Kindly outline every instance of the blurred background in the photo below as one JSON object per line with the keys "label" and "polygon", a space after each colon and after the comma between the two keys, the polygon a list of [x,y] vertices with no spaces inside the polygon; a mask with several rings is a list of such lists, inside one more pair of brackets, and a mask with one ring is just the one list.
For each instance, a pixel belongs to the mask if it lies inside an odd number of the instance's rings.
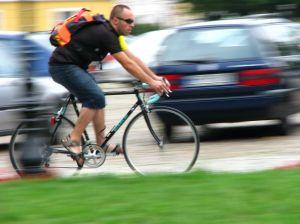
{"label": "blurred background", "polygon": [[[130,220],[151,223],[174,223],[182,221],[196,223],[204,217],[207,223],[290,223],[294,220],[299,220],[298,184],[299,170],[284,172],[260,172],[244,175],[239,173],[284,168],[300,168],[300,0],[74,0],[0,0],[0,191],[0,223],[33,223],[42,218],[42,223],[61,223],[66,220],[76,223],[115,223]],[[201,140],[199,156],[194,168],[203,171],[176,177],[161,176],[146,178],[132,178],[127,176],[115,178],[116,174],[133,173],[123,156],[109,157],[102,167],[89,169],[86,165],[80,174],[113,174],[112,178],[104,176],[94,178],[46,181],[14,182],[2,185],[1,181],[19,178],[12,166],[9,155],[9,142],[16,127],[26,119],[32,119],[42,113],[57,112],[59,107],[67,92],[64,88],[53,81],[48,72],[48,60],[54,48],[49,41],[49,33],[55,24],[62,21],[84,7],[103,14],[108,18],[111,8],[116,4],[128,4],[136,15],[135,27],[132,35],[125,37],[130,50],[139,57],[159,75],[167,78],[171,83],[173,92],[168,99],[163,97],[155,104],[176,108],[186,113],[196,125]],[[103,61],[91,63],[89,70],[99,82],[102,89],[106,91],[132,88],[129,83],[134,78],[109,55]],[[21,149],[21,162],[29,167],[38,164],[27,173],[40,173],[47,164],[40,169],[41,153],[36,153],[39,145],[41,151],[45,148],[44,133],[39,129],[32,134],[23,130],[19,132],[15,147]],[[133,95],[106,96],[106,130],[110,130],[125,114],[136,100]],[[57,176],[74,176],[74,169],[66,169],[65,164],[74,167],[75,162],[69,157],[65,156],[57,162],[62,166]],[[185,132],[175,124],[162,119],[160,123],[171,139]],[[112,143],[121,143],[126,123],[112,139]],[[136,128],[136,139],[145,141],[141,129]],[[68,118],[75,122],[74,111],[67,111]],[[186,158],[185,152],[175,157],[174,161]],[[176,147],[181,149],[182,141],[177,140]],[[222,172],[213,176],[207,172]],[[78,191],[81,196],[78,204]],[[92,126],[87,129],[91,134]]]}
{"label": "blurred background", "polygon": [[[170,98],[163,98],[156,104],[174,107],[187,113],[199,128],[199,134],[205,133],[203,140],[215,140],[249,138],[290,135],[293,139],[297,139],[300,104],[299,100],[300,72],[300,1],[292,0],[229,0],[225,1],[215,0],[125,0],[115,1],[111,0],[69,1],[58,0],[50,1],[8,1],[0,0],[0,134],[2,143],[7,143],[12,132],[23,117],[25,109],[34,108],[46,102],[56,108],[60,98],[66,93],[65,89],[53,82],[48,72],[48,60],[54,48],[49,43],[49,32],[55,24],[72,15],[84,7],[103,14],[108,18],[111,8],[116,4],[126,4],[131,7],[136,16],[134,33],[126,38],[130,49],[158,74],[169,79],[172,84],[173,93]],[[101,62],[94,62],[89,66],[91,71],[104,89],[119,88],[127,88],[126,81],[134,79],[109,55]],[[299,157],[294,140],[290,147],[294,159]],[[289,141],[288,137],[279,137],[278,142]],[[263,121],[262,126],[251,123],[253,121]],[[107,109],[112,111],[121,109],[112,107]],[[266,148],[267,153],[275,149]],[[250,147],[260,147],[253,143]],[[117,117],[108,117],[113,121]],[[268,132],[270,123],[272,131]]]}

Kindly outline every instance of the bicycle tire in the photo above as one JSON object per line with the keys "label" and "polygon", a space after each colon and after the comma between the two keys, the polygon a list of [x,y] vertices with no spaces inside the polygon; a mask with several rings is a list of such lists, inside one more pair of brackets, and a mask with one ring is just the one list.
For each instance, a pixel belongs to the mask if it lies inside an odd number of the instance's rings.
{"label": "bicycle tire", "polygon": [[[67,175],[71,172],[65,170],[63,171],[60,169],[66,168],[70,168],[76,170],[80,168],[73,159],[68,156],[67,157],[68,153],[65,149],[60,143],[60,139],[69,133],[75,126],[73,122],[67,118],[61,115],[61,120],[53,125],[47,126],[49,133],[49,139],[40,139],[37,137],[34,139],[29,139],[32,141],[36,141],[34,146],[41,148],[39,152],[42,153],[42,160],[40,165],[43,170],[48,170],[57,175]],[[9,152],[10,160],[14,169],[20,175],[24,174],[24,169],[21,163],[20,156],[21,150],[26,149],[26,141],[31,132],[37,132],[41,128],[35,128],[38,130],[32,130],[25,127],[28,127],[29,122],[36,122],[31,120],[21,122],[15,130],[11,138],[9,146]],[[56,149],[60,149],[66,153],[54,153],[48,156],[46,155],[48,147],[54,147],[54,144]],[[41,119],[45,119],[46,122],[50,121],[51,116],[58,116],[55,114],[44,115]],[[82,138],[82,144],[84,144],[84,138]]]}
{"label": "bicycle tire", "polygon": [[[182,112],[176,109],[167,107],[151,107],[147,113],[154,132],[164,144],[160,148],[155,139],[149,130],[143,112],[138,113],[128,124],[123,135],[123,142],[124,156],[130,168],[137,173],[141,174],[156,173],[180,173],[190,171],[197,160],[200,148],[200,141],[195,126],[189,117]],[[170,123],[178,129],[172,132],[174,136],[168,136],[170,133]],[[167,127],[167,132],[164,128]]]}

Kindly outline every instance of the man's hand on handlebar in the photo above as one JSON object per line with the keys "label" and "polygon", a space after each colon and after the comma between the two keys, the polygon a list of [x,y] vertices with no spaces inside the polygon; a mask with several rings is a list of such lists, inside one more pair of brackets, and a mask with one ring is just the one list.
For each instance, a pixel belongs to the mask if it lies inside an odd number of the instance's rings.
{"label": "man's hand on handlebar", "polygon": [[164,83],[165,81],[165,83],[168,87],[169,89],[170,87],[171,86],[169,82],[165,77],[161,77],[161,79]]}
{"label": "man's hand on handlebar", "polygon": [[171,91],[170,88],[170,84],[167,79],[160,77],[159,80],[152,80],[151,84],[150,82],[149,84],[154,91],[161,95],[166,94],[168,97],[168,95]]}

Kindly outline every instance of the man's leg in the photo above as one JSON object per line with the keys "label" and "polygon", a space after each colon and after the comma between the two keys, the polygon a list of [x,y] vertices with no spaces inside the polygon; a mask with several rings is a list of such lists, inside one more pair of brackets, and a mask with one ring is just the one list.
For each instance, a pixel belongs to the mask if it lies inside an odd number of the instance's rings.
{"label": "man's leg", "polygon": [[[105,114],[104,109],[98,109],[93,119],[94,130],[95,132],[97,144],[100,145],[104,142],[105,138]],[[107,152],[110,152],[115,150],[119,153],[123,153],[123,149],[118,145],[114,144],[110,144],[109,144],[107,149],[106,147]]]}
{"label": "man's leg", "polygon": [[[80,111],[79,118],[78,118],[74,128],[70,135],[72,141],[75,141],[80,142],[82,134],[88,125],[93,119],[95,116],[97,110],[95,109],[87,108],[83,107]],[[74,147],[73,149],[74,153],[80,153],[82,149],[80,148],[82,147]]]}
{"label": "man's leg", "polygon": [[96,139],[97,144],[100,145],[101,145],[104,140],[105,134],[104,127],[105,129],[105,114],[104,109],[97,109],[95,115],[93,119],[93,123]]}

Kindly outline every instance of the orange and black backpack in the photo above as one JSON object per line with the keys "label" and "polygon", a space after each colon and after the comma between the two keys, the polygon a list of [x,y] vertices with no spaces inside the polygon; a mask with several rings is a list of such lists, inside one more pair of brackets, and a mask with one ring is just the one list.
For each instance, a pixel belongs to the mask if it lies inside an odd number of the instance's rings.
{"label": "orange and black backpack", "polygon": [[91,11],[85,8],[82,8],[81,10],[74,15],[71,16],[62,22],[57,24],[52,30],[50,34],[50,41],[52,45],[57,47],[60,46],[64,46],[70,42],[73,34],[74,34],[84,27],[89,24],[98,23],[103,23],[107,22],[103,15],[99,14],[95,14],[91,13]]}

